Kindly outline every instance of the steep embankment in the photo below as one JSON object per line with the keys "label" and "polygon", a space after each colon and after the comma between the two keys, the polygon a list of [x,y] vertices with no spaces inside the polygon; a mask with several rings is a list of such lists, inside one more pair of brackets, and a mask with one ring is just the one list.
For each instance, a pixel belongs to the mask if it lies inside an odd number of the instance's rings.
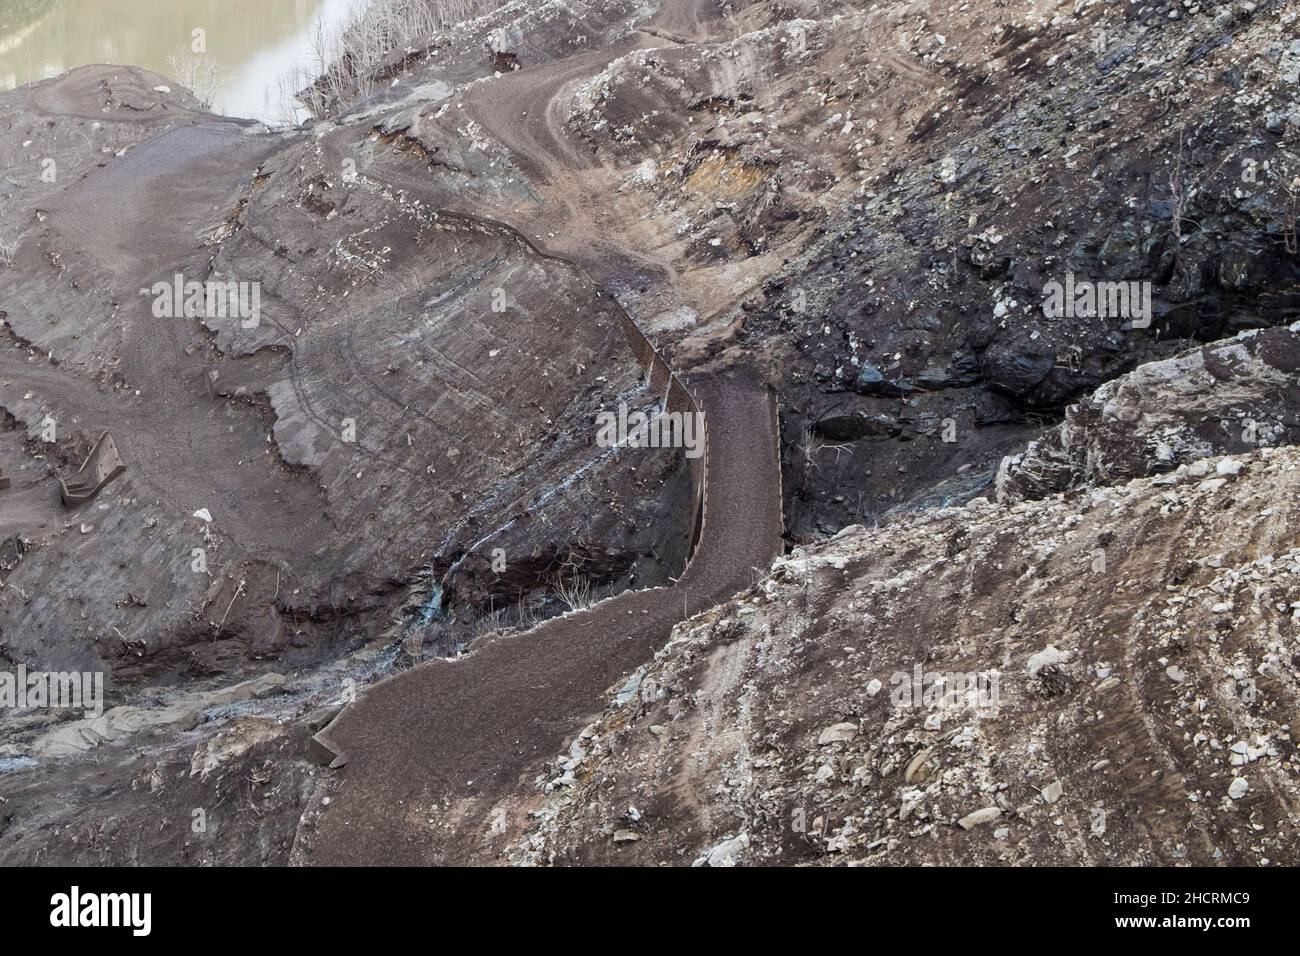
{"label": "steep embankment", "polygon": [[[405,635],[409,653],[471,636],[483,609],[467,602],[456,634],[446,622],[407,615],[413,601],[436,616],[438,591],[427,584],[495,526],[512,575],[482,601],[517,604],[522,618],[555,612],[547,581],[571,560],[599,592],[664,583],[682,568],[691,533],[690,479],[672,451],[616,456],[590,448],[597,409],[658,399],[640,384],[617,306],[577,266],[546,255],[502,223],[449,214],[375,175],[363,151],[342,162],[304,131],[278,133],[204,114],[150,73],[96,66],[7,94],[2,134],[24,161],[3,185],[3,236],[18,241],[14,262],[3,267],[0,454],[14,487],[4,492],[0,657],[33,669],[106,671],[110,714],[96,720],[54,710],[6,718],[1,752],[8,793],[0,851],[15,861],[55,855],[39,834],[73,825],[96,829],[92,850],[71,842],[59,851],[69,861],[117,845],[147,860],[188,860],[184,804],[212,807],[249,786],[245,777],[167,785],[234,717],[222,687],[259,674],[275,679],[260,687],[248,747],[278,754],[276,815],[215,823],[197,851],[233,863],[253,830],[263,835],[261,861],[287,852],[301,808],[289,797],[316,771],[298,758],[342,687],[394,668],[393,642]],[[158,314],[153,288],[180,274],[185,282],[254,282],[261,293],[259,315]],[[79,514],[59,508],[56,485],[102,428],[113,431],[129,471]],[[179,823],[142,839],[139,820],[151,813]],[[235,763],[255,759],[238,748],[222,752]],[[151,780],[147,801],[132,794],[141,779]],[[299,682],[280,675],[298,667],[310,673]],[[260,733],[288,721],[293,733]]]}

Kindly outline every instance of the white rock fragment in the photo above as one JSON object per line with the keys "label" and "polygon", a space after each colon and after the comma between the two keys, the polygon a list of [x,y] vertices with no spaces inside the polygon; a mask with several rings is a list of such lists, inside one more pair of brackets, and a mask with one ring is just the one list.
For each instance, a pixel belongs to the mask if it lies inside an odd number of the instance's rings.
{"label": "white rock fragment", "polygon": [[973,812],[962,818],[958,822],[959,826],[967,830],[993,821],[1001,816],[1002,812],[1001,808],[994,806],[989,806]]}
{"label": "white rock fragment", "polygon": [[1048,645],[1045,649],[1031,656],[1028,660],[1026,666],[1027,672],[1030,677],[1037,677],[1039,673],[1044,667],[1066,663],[1071,659],[1071,652],[1061,651],[1053,645]]}
{"label": "white rock fragment", "polygon": [[740,856],[748,849],[750,842],[748,834],[742,833],[735,837],[724,840],[699,857],[692,863],[692,867],[733,867],[737,865]]}
{"label": "white rock fragment", "polygon": [[856,724],[848,722],[841,722],[826,728],[820,734],[817,742],[819,746],[826,746],[834,743],[845,742],[852,739],[857,735],[858,729]]}

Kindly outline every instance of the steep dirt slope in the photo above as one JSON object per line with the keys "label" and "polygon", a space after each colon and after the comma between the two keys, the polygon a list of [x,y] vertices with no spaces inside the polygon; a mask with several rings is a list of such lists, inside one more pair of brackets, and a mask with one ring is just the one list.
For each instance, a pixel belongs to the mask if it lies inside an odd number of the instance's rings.
{"label": "steep dirt slope", "polygon": [[[873,4],[796,0],[792,2],[621,4],[579,44],[563,49],[534,27],[564,15],[545,3],[532,22],[510,4],[440,41],[436,55],[406,63],[412,83],[473,78],[458,96],[386,115],[378,133],[424,170],[446,206],[488,209],[551,247],[579,257],[684,364],[742,351],[767,363],[784,396],[785,485],[791,537],[802,542],[890,511],[987,493],[1000,460],[1060,418],[1066,406],[1127,369],[1239,330],[1294,321],[1300,290],[1295,234],[1300,104],[1295,95],[1297,11],[1286,2],[1160,2],[1126,6],[1053,0],[1013,3],[904,0]],[[1151,314],[1135,329],[1130,315],[1043,315],[1044,288],[1069,274],[1088,282],[1149,283]],[[509,65],[482,56],[473,75],[473,47],[508,52]]]}
{"label": "steep dirt slope", "polygon": [[[158,807],[131,798],[143,760],[163,766],[196,745],[195,725],[232,719],[221,690],[247,678],[289,672],[298,691],[266,704],[238,704],[275,726],[339,701],[352,688],[430,652],[455,650],[483,627],[523,626],[564,609],[551,588],[560,569],[583,575],[597,595],[664,583],[683,569],[694,521],[690,482],[679,451],[649,449],[621,457],[594,445],[594,415],[621,402],[649,407],[660,398],[641,379],[613,301],[577,266],[544,254],[508,225],[440,211],[424,196],[376,176],[365,156],[345,169],[318,136],[302,131],[274,132],[197,112],[159,78],[138,70],[94,67],[4,95],[4,138],[27,161],[3,182],[4,234],[18,242],[13,262],[1,267],[0,452],[13,485],[0,500],[0,659],[11,669],[103,671],[114,718],[84,724],[67,711],[4,715],[0,760],[8,797],[0,840],[11,860],[52,853],[37,834],[82,822],[103,832],[129,832],[141,859],[175,858],[182,827],[141,843],[136,823]],[[71,474],[102,429],[111,429],[128,471],[91,504],[73,513],[60,508],[57,478]],[[182,282],[258,283],[259,314],[188,314],[154,289]],[[442,579],[450,567],[491,565],[457,603],[446,598]],[[286,854],[301,807],[291,800],[277,839]],[[220,853],[235,860],[246,829],[227,827]],[[69,732],[57,749],[41,742],[60,726]],[[82,811],[97,798],[102,815],[91,825]],[[284,773],[298,781],[313,771],[296,763]],[[85,844],[68,844],[66,860],[87,852]]]}
{"label": "steep dirt slope", "polygon": [[[609,300],[578,270],[541,255],[509,228],[440,214],[419,197],[371,177],[364,157],[347,178],[311,136],[275,133],[161,105],[136,106],[164,84],[137,72],[92,68],[9,94],[9,136],[33,149],[29,174],[8,184],[5,228],[20,242],[0,293],[8,347],[0,358],[0,402],[6,413],[5,470],[16,482],[6,501],[4,532],[24,544],[9,583],[28,599],[0,602],[0,625],[15,656],[53,667],[96,664],[124,679],[239,668],[241,658],[288,655],[325,642],[370,637],[398,622],[408,602],[428,600],[429,584],[471,544],[533,503],[532,521],[559,520],[565,533],[533,528],[498,544],[536,570],[498,603],[532,597],[551,564],[576,550],[591,558],[588,572],[598,584],[659,583],[682,567],[689,528],[641,518],[643,491],[621,519],[602,516],[590,503],[620,496],[623,484],[677,494],[671,455],[648,456],[628,478],[588,446],[594,411],[621,400],[647,403]],[[259,316],[158,317],[157,283],[170,287],[178,274],[184,281],[257,282],[261,305]],[[59,509],[55,476],[69,474],[104,428],[112,431],[129,471],[81,515]],[[51,185],[42,180],[40,146],[80,140],[111,143],[97,162],[67,160]],[[194,548],[207,550],[209,572],[194,570]],[[51,118],[41,144],[29,140],[43,115]],[[585,465],[589,479],[570,491],[565,482]],[[142,555],[140,564],[118,561],[113,550]],[[141,126],[140,112],[159,114],[153,126]]]}
{"label": "steep dirt slope", "polygon": [[750,594],[681,625],[656,662],[577,740],[565,766],[568,786],[555,787],[534,828],[507,853],[515,862],[713,865],[781,863],[942,865],[949,864],[1295,865],[1297,861],[1296,653],[1300,634],[1300,452],[1287,448],[1204,461],[1170,475],[1002,508],[985,501],[908,516],[874,529],[855,528],[783,558]]}

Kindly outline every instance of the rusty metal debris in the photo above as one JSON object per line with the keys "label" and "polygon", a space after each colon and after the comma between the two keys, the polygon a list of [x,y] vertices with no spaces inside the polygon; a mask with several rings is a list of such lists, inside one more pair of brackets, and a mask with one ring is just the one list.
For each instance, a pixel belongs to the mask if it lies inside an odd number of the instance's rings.
{"label": "rusty metal debris", "polygon": [[110,434],[105,430],[73,479],[60,480],[60,495],[65,508],[74,508],[91,500],[108,484],[127,470],[122,461]]}

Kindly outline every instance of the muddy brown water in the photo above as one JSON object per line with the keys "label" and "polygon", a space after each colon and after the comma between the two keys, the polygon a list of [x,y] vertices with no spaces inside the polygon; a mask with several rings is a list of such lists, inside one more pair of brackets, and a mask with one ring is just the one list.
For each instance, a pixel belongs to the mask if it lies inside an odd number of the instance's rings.
{"label": "muddy brown water", "polygon": [[279,123],[302,118],[284,94],[282,80],[298,69],[311,70],[318,61],[313,38],[321,29],[327,37],[341,26],[362,0],[77,0],[0,0],[0,91],[55,76],[78,66],[101,63],[141,66],[184,83],[187,70],[194,69],[187,83],[219,113]]}

